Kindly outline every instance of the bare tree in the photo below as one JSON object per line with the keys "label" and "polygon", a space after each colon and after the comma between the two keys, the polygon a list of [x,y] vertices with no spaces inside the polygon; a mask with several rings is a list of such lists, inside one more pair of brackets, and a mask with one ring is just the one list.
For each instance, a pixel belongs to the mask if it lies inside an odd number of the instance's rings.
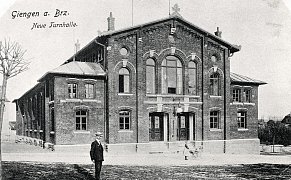
{"label": "bare tree", "polygon": [[3,121],[5,104],[6,94],[7,83],[8,79],[9,79],[15,76],[28,69],[29,62],[27,62],[24,58],[26,51],[22,49],[22,48],[19,43],[10,41],[5,39],[4,42],[0,41],[0,74],[1,72],[3,78],[2,85],[1,90],[2,88],[0,99],[0,163],[0,180],[2,180],[2,162],[1,141],[2,127]]}

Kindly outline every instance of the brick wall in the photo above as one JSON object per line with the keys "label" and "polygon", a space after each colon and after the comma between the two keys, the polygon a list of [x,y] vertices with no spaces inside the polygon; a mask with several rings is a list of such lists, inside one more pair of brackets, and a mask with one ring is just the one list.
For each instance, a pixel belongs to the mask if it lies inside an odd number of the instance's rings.
{"label": "brick wall", "polygon": [[[157,101],[157,97],[151,97],[146,95],[146,59],[153,58],[158,66],[156,77],[157,94],[161,95],[161,64],[164,58],[168,55],[173,55],[179,58],[183,65],[183,92],[184,96],[161,97],[163,101],[170,101],[174,98],[177,100],[173,103],[163,104],[163,110],[168,114],[170,123],[176,118],[172,114],[174,106],[178,106],[178,98],[182,102],[181,106],[184,108],[183,102],[185,97],[189,97],[188,90],[188,83],[189,79],[187,66],[191,59],[191,53],[195,53],[195,58],[198,68],[198,90],[196,98],[190,98],[190,102],[202,102],[203,95],[203,106],[199,103],[191,105],[194,108],[196,129],[194,133],[197,140],[207,139],[211,140],[218,139],[222,140],[224,136],[224,121],[226,121],[226,129],[229,130],[228,123],[230,119],[229,111],[224,110],[229,108],[230,68],[227,48],[219,44],[213,40],[202,35],[198,32],[177,21],[169,21],[156,24],[150,27],[145,27],[138,30],[115,35],[109,38],[108,46],[112,48],[107,51],[109,98],[108,104],[109,110],[109,143],[121,143],[148,142],[149,138],[148,124],[151,105],[147,104],[146,101]],[[129,68],[131,75],[131,92],[128,94],[118,94],[118,70],[123,67]],[[213,70],[216,65],[221,76],[221,95],[218,97],[211,97],[209,93],[209,77]],[[129,109],[131,112],[131,126],[130,131],[119,131],[119,117],[118,112],[122,109]],[[220,127],[220,131],[210,131],[209,126],[209,113],[212,108],[219,110],[221,114]],[[124,47],[130,52],[125,56],[121,55],[119,50]],[[172,35],[170,35],[170,28],[174,22],[177,31]],[[210,60],[214,54],[218,59],[215,63]],[[172,134],[170,134],[170,140],[175,140],[175,138],[171,138]],[[225,135],[229,138],[229,133]],[[135,50],[137,45],[138,51]]]}
{"label": "brick wall", "polygon": [[[55,130],[56,144],[87,144],[94,140],[94,133],[98,132],[104,132],[104,81],[101,79],[79,78],[74,79],[74,82],[78,84],[78,94],[76,99],[69,99],[68,94],[68,83],[73,79],[69,77],[56,77],[54,83],[55,81],[55,99],[54,103],[55,117]],[[77,110],[83,110],[87,111],[87,130],[76,130],[76,125],[75,114]],[[86,99],[84,95],[86,81],[94,84],[94,88],[95,96],[93,99]]]}

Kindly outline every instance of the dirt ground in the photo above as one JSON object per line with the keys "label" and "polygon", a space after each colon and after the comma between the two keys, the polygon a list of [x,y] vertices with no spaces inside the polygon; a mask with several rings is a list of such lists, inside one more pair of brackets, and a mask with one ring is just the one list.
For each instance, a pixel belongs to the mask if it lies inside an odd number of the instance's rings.
{"label": "dirt ground", "polygon": [[[128,179],[152,179],[150,180],[159,179],[233,179],[276,179],[281,180],[286,179],[291,179],[291,165],[265,164],[249,164],[247,165],[236,165],[214,166],[122,166],[104,165],[102,169],[101,177],[108,180],[119,179],[127,180]],[[76,164],[54,163],[24,162],[3,162],[4,178],[6,180],[33,180],[37,179],[42,180],[46,179],[55,180],[90,180],[94,179],[94,169],[93,165]]]}
{"label": "dirt ground", "polygon": [[[130,179],[168,179],[223,179],[291,179],[291,154],[271,154],[250,156],[248,155],[219,155],[203,154],[201,157],[185,161],[183,155],[128,155],[126,156],[105,154],[105,159],[101,174],[102,179],[121,179],[125,180]],[[90,160],[88,152],[82,153],[54,152],[27,144],[4,143],[2,147],[2,154],[4,179],[11,180],[34,180],[39,179],[60,180],[68,180],[75,179],[77,180],[94,179],[94,166]]]}

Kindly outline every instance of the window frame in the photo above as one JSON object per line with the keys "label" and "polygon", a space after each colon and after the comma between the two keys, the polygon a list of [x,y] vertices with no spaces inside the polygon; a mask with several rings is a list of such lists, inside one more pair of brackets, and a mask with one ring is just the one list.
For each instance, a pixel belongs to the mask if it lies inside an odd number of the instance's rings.
{"label": "window frame", "polygon": [[247,129],[247,112],[245,111],[238,111],[237,114],[237,121],[238,129]]}
{"label": "window frame", "polygon": [[[189,75],[188,79],[189,77],[188,88],[188,93],[192,95],[197,95],[198,87],[198,63],[195,61],[190,61],[188,64],[188,77]],[[194,87],[192,88],[195,90],[191,91],[190,90],[191,79],[195,79]],[[193,70],[195,71],[194,75],[195,73],[195,78],[191,78],[190,75],[191,74],[190,71]],[[190,67],[190,63],[193,63],[194,65],[194,67]]]}
{"label": "window frame", "polygon": [[[95,92],[94,94],[95,90],[95,84],[91,83],[85,83],[85,89],[84,93],[85,93],[84,97],[87,99],[94,99],[95,97]],[[90,84],[92,87],[92,92],[90,92],[90,87],[89,89]]]}
{"label": "window frame", "polygon": [[[125,67],[123,67],[119,69],[118,74],[118,93],[129,94],[131,91],[131,74],[129,69]],[[128,77],[128,84],[127,88],[126,88],[125,83],[126,85],[125,81],[125,77]],[[127,74],[123,73],[122,72],[122,75],[120,71],[122,70],[124,69],[129,73]],[[121,75],[123,78],[123,83],[122,81],[123,86],[121,90]],[[125,89],[129,89],[127,90],[129,91],[125,91]],[[121,91],[123,88],[123,92]]]}
{"label": "window frame", "polygon": [[[119,113],[119,130],[131,130],[131,111],[129,110],[120,110]],[[121,114],[123,113],[128,113],[126,114]],[[127,123],[128,127],[126,125]],[[128,118],[127,120],[125,119]],[[122,118],[122,123],[121,121]],[[129,122],[126,122],[127,121]]]}
{"label": "window frame", "polygon": [[[68,98],[71,99],[77,99],[78,97],[78,83],[73,82],[69,82],[68,85]],[[74,93],[74,84],[75,86],[75,96]]]}
{"label": "window frame", "polygon": [[242,96],[241,98],[242,93],[240,92],[242,92],[240,88],[233,88],[232,91],[232,101],[234,102],[238,102],[238,103],[242,102]]}
{"label": "window frame", "polygon": [[[87,131],[88,129],[88,110],[81,109],[77,109],[75,112],[75,131]],[[86,118],[85,127],[85,129],[81,128],[84,126],[82,126],[84,123],[82,121],[84,117]],[[79,123],[77,123],[77,118],[79,118]],[[77,129],[77,124],[79,124],[79,129]],[[81,113],[83,112],[87,113],[84,115]],[[78,116],[77,112],[81,112],[80,113]]]}
{"label": "window frame", "polygon": [[[162,94],[173,94],[182,95],[184,90],[183,84],[184,78],[184,73],[182,61],[177,57],[172,55],[169,55],[165,56],[161,64],[161,84]],[[173,69],[175,69],[175,76],[176,80],[175,87],[169,87],[169,71]],[[169,65],[170,62],[174,62],[175,60],[175,66]],[[173,89],[173,93],[168,91],[172,91]],[[169,59],[169,58],[173,58],[174,59]]]}
{"label": "window frame", "polygon": [[[210,92],[209,92],[211,96],[221,96],[221,80],[220,76],[221,77],[220,73],[216,72],[211,74],[210,73],[209,80],[209,86]],[[215,91],[215,87],[217,86],[217,91]],[[217,77],[212,77],[216,75],[217,75]]]}
{"label": "window frame", "polygon": [[[152,58],[148,58],[146,61],[146,94],[156,94],[156,61]],[[153,87],[150,88],[154,91],[153,92],[149,92],[148,89],[150,84],[148,83],[150,79],[149,80],[148,77],[148,68],[153,68],[154,73],[152,78],[151,79],[152,81],[153,79]],[[151,60],[155,63],[153,65],[148,63],[150,59]]]}
{"label": "window frame", "polygon": [[[210,127],[209,125],[210,129],[220,129],[220,111],[218,110],[212,110],[214,111],[210,111],[209,115],[210,119],[209,118],[210,125]],[[212,114],[212,113],[216,113],[217,114]]]}
{"label": "window frame", "polygon": [[[252,89],[244,89],[243,93],[244,91],[244,102],[248,103],[252,103]],[[247,93],[245,92],[249,92],[249,94],[247,97]]]}

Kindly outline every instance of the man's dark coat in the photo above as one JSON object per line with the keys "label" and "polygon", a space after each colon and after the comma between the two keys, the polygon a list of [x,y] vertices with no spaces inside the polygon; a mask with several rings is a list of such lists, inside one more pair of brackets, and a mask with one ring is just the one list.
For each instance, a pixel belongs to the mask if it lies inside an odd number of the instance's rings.
{"label": "man's dark coat", "polygon": [[103,152],[103,147],[101,143],[99,143],[95,140],[93,143],[92,141],[90,153],[91,160],[100,161],[104,161]]}

